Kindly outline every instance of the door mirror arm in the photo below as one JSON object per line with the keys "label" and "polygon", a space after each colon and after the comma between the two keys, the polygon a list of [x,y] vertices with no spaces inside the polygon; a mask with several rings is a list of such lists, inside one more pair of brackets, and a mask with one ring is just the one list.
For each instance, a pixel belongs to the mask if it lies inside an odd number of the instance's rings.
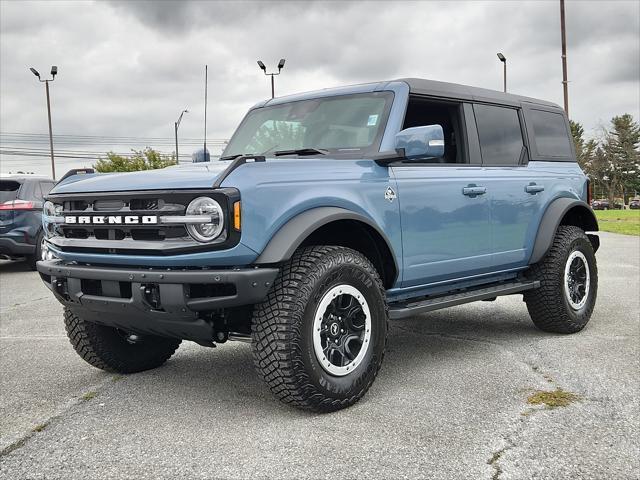
{"label": "door mirror arm", "polygon": [[400,161],[406,160],[406,157],[404,148],[397,148],[397,149],[390,151],[381,152],[371,157],[377,164],[383,166],[387,166],[392,163]]}

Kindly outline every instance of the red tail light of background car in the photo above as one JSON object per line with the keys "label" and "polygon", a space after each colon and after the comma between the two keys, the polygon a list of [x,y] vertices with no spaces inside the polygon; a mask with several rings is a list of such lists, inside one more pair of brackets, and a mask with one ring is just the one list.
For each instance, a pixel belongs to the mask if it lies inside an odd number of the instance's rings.
{"label": "red tail light of background car", "polygon": [[8,201],[0,204],[0,211],[5,210],[3,211],[10,210],[35,210],[36,208],[34,202],[22,200],[11,200],[13,201]]}

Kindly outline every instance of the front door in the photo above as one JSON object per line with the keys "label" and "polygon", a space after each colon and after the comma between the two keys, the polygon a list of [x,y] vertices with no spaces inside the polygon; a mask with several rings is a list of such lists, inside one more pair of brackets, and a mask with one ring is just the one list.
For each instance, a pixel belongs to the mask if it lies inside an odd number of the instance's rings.
{"label": "front door", "polygon": [[391,167],[396,178],[401,212],[403,256],[403,287],[428,284],[483,273],[489,270],[491,265],[491,229],[488,193],[482,180],[484,174],[481,166],[436,164],[405,164]]}

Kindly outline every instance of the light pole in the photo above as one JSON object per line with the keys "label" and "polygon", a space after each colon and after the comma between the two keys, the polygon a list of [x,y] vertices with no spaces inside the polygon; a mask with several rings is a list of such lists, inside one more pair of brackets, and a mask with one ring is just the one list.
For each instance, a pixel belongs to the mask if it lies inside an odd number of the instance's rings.
{"label": "light pole", "polygon": [[499,59],[503,64],[503,90],[506,94],[507,90],[507,60],[505,56],[501,53],[497,53],[497,55]]}
{"label": "light pole", "polygon": [[278,75],[282,72],[281,71],[285,64],[285,58],[281,58],[277,66],[279,72],[275,73],[267,73],[266,67],[264,63],[262,61],[258,60],[257,62],[261,70],[263,70],[264,74],[268,76],[271,76],[271,93],[272,97],[270,98],[274,98],[275,94],[274,85],[274,76]]}
{"label": "light pole", "polygon": [[178,119],[174,124],[175,137],[176,157],[176,164],[180,163],[179,162],[178,147],[178,129],[182,119],[184,113],[188,113],[188,109],[184,109],[181,113]]}
{"label": "light pole", "polygon": [[566,45],[565,11],[564,4],[564,0],[560,0],[561,37],[562,59],[563,81],[564,108],[567,116],[569,115],[568,96],[567,62]]}
{"label": "light pole", "polygon": [[53,181],[56,178],[55,171],[54,155],[52,133],[51,110],[50,105],[49,82],[54,80],[57,73],[57,66],[52,66],[50,73],[52,77],[51,79],[42,80],[38,71],[31,66],[30,71],[37,77],[40,82],[45,83],[47,105],[48,119],[49,134],[50,146],[50,151],[52,174]]}

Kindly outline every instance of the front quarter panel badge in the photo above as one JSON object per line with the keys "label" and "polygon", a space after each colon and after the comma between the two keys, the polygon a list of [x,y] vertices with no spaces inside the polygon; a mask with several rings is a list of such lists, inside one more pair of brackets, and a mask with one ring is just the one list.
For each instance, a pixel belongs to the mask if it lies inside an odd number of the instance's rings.
{"label": "front quarter panel badge", "polygon": [[393,202],[394,198],[395,200],[397,196],[395,191],[390,187],[388,187],[385,192],[384,198],[390,202]]}

